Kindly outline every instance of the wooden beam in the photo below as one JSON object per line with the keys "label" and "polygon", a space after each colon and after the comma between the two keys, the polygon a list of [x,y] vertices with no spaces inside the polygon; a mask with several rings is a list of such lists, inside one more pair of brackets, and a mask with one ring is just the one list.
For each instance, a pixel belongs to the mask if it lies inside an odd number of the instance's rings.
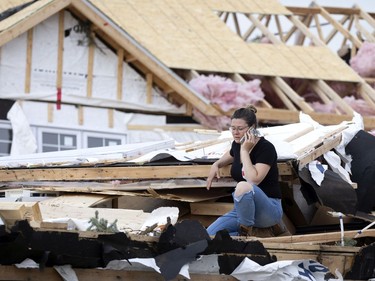
{"label": "wooden beam", "polygon": [[297,158],[299,167],[303,167],[307,164],[316,159],[325,153],[336,147],[340,144],[342,138],[341,133],[336,135],[335,135],[330,138],[327,140],[323,140],[322,144],[313,150],[310,149],[307,153],[305,153]]}
{"label": "wooden beam", "polygon": [[[244,41],[247,41],[248,37],[249,38],[256,28],[256,25],[253,24],[252,26],[248,28],[248,29],[244,34],[242,37]],[[261,21],[265,16],[266,15],[262,15],[258,16],[258,21]]]}
{"label": "wooden beam", "polygon": [[266,27],[260,22],[257,18],[250,14],[247,15],[247,16],[252,23],[259,28],[263,35],[264,35],[274,44],[282,44],[282,42]]}
{"label": "wooden beam", "polygon": [[280,21],[279,16],[280,15],[274,15],[277,28],[281,42],[285,43],[285,39],[283,33],[283,32]]}
{"label": "wooden beam", "polygon": [[308,104],[305,102],[304,98],[303,98],[296,93],[281,77],[275,77],[269,79],[278,86],[289,98],[291,100],[297,105],[298,105],[300,109],[304,111],[305,113],[309,113],[314,111],[312,107]]}
{"label": "wooden beam", "polygon": [[297,111],[297,109],[295,106],[289,99],[285,94],[278,86],[273,80],[271,77],[270,79],[268,79],[271,86],[273,90],[274,90],[278,97],[279,97],[286,107],[288,109],[292,111]]}
{"label": "wooden beam", "polygon": [[77,110],[78,112],[78,123],[80,126],[84,125],[84,107],[81,105],[79,105]]}
{"label": "wooden beam", "polygon": [[152,99],[153,81],[153,74],[151,73],[147,73],[146,76],[146,103],[148,104],[152,104]]}
{"label": "wooden beam", "polygon": [[[299,45],[303,46],[305,39],[306,39],[306,35],[303,33],[299,33],[296,39],[295,44],[295,45]],[[303,23],[309,30],[313,17],[312,15],[306,15],[305,20],[304,18]]]}
{"label": "wooden beam", "polygon": [[[326,20],[332,24],[335,29],[336,29],[346,37],[358,48],[363,44],[354,36],[347,30],[343,27],[341,23],[337,22],[327,11],[327,10],[322,7],[320,7],[321,11],[320,13]],[[317,5],[316,2],[315,5]]]}
{"label": "wooden beam", "polygon": [[47,106],[47,119],[48,123],[53,123],[54,111],[54,107],[52,103],[48,103]]}
{"label": "wooden beam", "polygon": [[90,42],[88,47],[89,50],[88,55],[87,76],[87,80],[86,97],[91,98],[93,93],[92,94],[93,88],[93,79],[94,65],[95,45],[93,41],[92,43],[91,40],[96,40],[95,39],[95,35],[93,31],[91,30],[90,29],[90,33],[91,39],[88,41]]}
{"label": "wooden beam", "polygon": [[[330,33],[329,33],[324,41],[325,41],[327,45],[334,37],[339,31],[334,25],[333,28]],[[338,23],[339,24],[343,26],[350,17],[351,16],[346,16],[342,18]],[[347,36],[346,37],[344,33],[344,38],[351,40],[349,39],[351,38]]]}
{"label": "wooden beam", "polygon": [[366,30],[360,23],[359,21],[359,17],[357,16],[355,16],[354,23],[355,21],[355,26],[358,32],[359,31],[366,39],[365,41],[374,43],[375,41],[375,36],[371,32]]}
{"label": "wooden beam", "polygon": [[[347,29],[350,33],[350,31],[353,25],[354,21],[354,15],[352,15],[351,17],[350,15],[350,19]],[[344,45],[346,45],[346,43],[348,39],[348,37],[347,39],[344,35],[343,41],[341,45],[342,48]]]}
{"label": "wooden beam", "polygon": [[32,60],[33,40],[33,28],[32,28],[28,30],[27,35],[27,43],[26,58],[26,62],[25,81],[25,93],[30,93],[31,85],[31,76],[32,64]]}
{"label": "wooden beam", "polygon": [[117,68],[117,94],[116,96],[117,100],[122,101],[123,91],[122,93],[123,87],[123,74],[124,56],[124,50],[121,48],[120,47],[117,51],[117,57],[118,61]]}
{"label": "wooden beam", "polygon": [[237,16],[238,15],[234,12],[233,11],[232,15],[234,22],[236,33],[239,34],[237,35],[241,37],[241,31],[239,23]]}
{"label": "wooden beam", "polygon": [[114,128],[114,109],[110,109],[106,110],[108,111],[108,127],[110,128]]}
{"label": "wooden beam", "polygon": [[320,39],[320,40],[324,41],[324,37],[321,26],[319,19],[319,16],[317,14],[313,14],[315,15],[313,16],[315,21],[315,24],[317,28],[318,35]]}
{"label": "wooden beam", "polygon": [[62,86],[63,74],[63,59],[64,39],[64,18],[65,14],[64,10],[60,11],[59,14],[58,35],[58,40],[57,61],[57,71],[56,84],[56,88],[61,90]]}
{"label": "wooden beam", "polygon": [[375,21],[374,17],[373,17],[368,13],[361,9],[360,9],[358,5],[355,5],[355,9],[356,7],[359,11],[359,16],[365,20],[374,30],[375,28]]}
{"label": "wooden beam", "polygon": [[323,94],[324,93],[340,107],[345,112],[350,115],[353,115],[353,109],[336,93],[325,81],[321,80],[315,80],[317,81],[313,81],[309,84],[314,88],[312,89],[319,91],[319,88]]}
{"label": "wooden beam", "polygon": [[[20,11],[17,14],[20,20],[15,24],[1,30],[0,35],[0,46],[4,45],[15,38],[24,33],[31,28],[42,22],[58,12],[63,9],[70,5],[71,0],[55,0],[57,1],[52,1],[43,7],[30,13],[29,11],[34,9],[32,6],[36,4],[31,5]],[[5,23],[7,19],[0,22]],[[21,16],[24,15],[24,17]]]}
{"label": "wooden beam", "polygon": [[323,42],[318,38],[312,34],[310,30],[295,16],[293,15],[290,16],[287,16],[287,17],[300,31],[312,41],[315,46],[326,46],[324,42]]}
{"label": "wooden beam", "polygon": [[[136,179],[169,179],[172,177],[177,179],[180,178],[206,178],[212,165],[178,165],[174,166],[141,166],[119,167],[92,167],[70,168],[54,168],[14,169],[6,169],[0,170],[0,182],[21,181],[55,181],[98,180],[127,179],[131,180]],[[279,163],[278,166],[280,175],[291,175],[294,173],[290,163]],[[230,166],[228,166],[220,169],[221,178],[230,177]]]}
{"label": "wooden beam", "polygon": [[[357,14],[361,13],[359,8],[355,8],[335,7],[324,7],[328,13],[332,14],[336,14],[349,15]],[[321,10],[317,7],[299,7],[287,6],[286,8],[291,11],[295,14],[299,15],[314,14],[319,14]]]}
{"label": "wooden beam", "polygon": [[[286,236],[282,237],[283,236],[268,238],[258,238],[258,240],[266,245],[269,243],[293,243],[293,244],[297,243],[299,244],[304,243],[306,244],[314,242],[315,243],[325,243],[339,241],[341,240],[341,232],[325,232],[323,233],[315,234]],[[344,231],[344,237],[353,239],[358,233],[358,231],[351,230],[353,231]],[[361,237],[375,237],[375,229],[369,229],[363,233]],[[320,247],[323,245],[319,245]]]}
{"label": "wooden beam", "polygon": [[195,93],[188,85],[188,84],[167,67],[157,61],[151,54],[146,51],[132,38],[122,31],[104,15],[96,13],[94,8],[91,7],[89,3],[76,0],[72,0],[72,6],[78,10],[87,18],[97,26],[110,37],[111,37],[123,48],[139,60],[142,64],[147,66],[152,73],[164,81],[182,97],[195,106],[199,110],[210,116],[220,116],[223,114],[207,100],[200,95]]}

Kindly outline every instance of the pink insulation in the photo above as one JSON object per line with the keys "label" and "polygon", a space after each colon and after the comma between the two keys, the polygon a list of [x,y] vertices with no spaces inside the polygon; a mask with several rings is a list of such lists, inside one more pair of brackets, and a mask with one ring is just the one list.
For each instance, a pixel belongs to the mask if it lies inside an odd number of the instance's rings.
{"label": "pink insulation", "polygon": [[350,64],[351,66],[360,76],[365,77],[375,77],[375,43],[364,42],[361,47],[358,51],[356,55],[350,60]]}
{"label": "pink insulation", "polygon": [[368,105],[365,100],[361,99],[356,99],[355,97],[351,96],[347,97],[344,97],[343,99],[346,103],[350,105],[353,110],[362,115],[367,116],[375,115],[375,110]]}
{"label": "pink insulation", "polygon": [[265,97],[260,87],[261,81],[257,79],[243,83],[235,82],[227,78],[215,75],[204,76],[206,75],[200,75],[200,76],[191,80],[189,84],[193,89],[215,104],[219,105],[225,112],[235,108],[245,106],[249,104],[256,104]]}
{"label": "pink insulation", "polygon": [[[235,82],[227,78],[216,75],[204,76],[206,75],[200,75],[200,76],[191,80],[189,84],[193,89],[208,99],[211,103],[216,104],[224,111],[229,111],[237,108],[246,106],[250,104],[257,105],[260,100],[264,99],[264,94],[260,86],[261,82],[259,79],[256,79],[242,83]],[[194,110],[194,117],[201,123],[211,128],[220,130],[228,127],[229,122],[228,118],[221,118],[206,116],[204,113]]]}
{"label": "pink insulation", "polygon": [[314,101],[316,102],[313,102],[309,103],[314,110],[315,112],[322,113],[336,113],[336,111],[337,107],[335,103],[332,102],[328,104],[324,104],[319,102]]}

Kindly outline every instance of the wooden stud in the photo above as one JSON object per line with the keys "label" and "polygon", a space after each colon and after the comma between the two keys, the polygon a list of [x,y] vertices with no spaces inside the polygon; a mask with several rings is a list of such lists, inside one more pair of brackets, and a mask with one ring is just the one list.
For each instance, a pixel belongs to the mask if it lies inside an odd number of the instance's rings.
{"label": "wooden stud", "polygon": [[118,63],[117,68],[117,100],[121,101],[122,100],[123,90],[123,73],[124,55],[124,51],[121,47],[117,52]]}
{"label": "wooden stud", "polygon": [[147,73],[146,76],[146,92],[147,98],[146,102],[147,104],[151,104],[152,102],[152,97],[153,81],[153,74],[151,73]]}
{"label": "wooden stud", "polygon": [[31,87],[31,78],[32,62],[32,58],[33,38],[33,28],[31,28],[27,33],[27,41],[26,60],[26,64],[25,83],[25,93],[30,93]]}
{"label": "wooden stud", "polygon": [[114,109],[108,109],[108,127],[110,128],[114,128]]}
{"label": "wooden stud", "polygon": [[77,108],[78,114],[78,124],[82,126],[83,124],[84,126],[84,109],[82,105],[78,105],[78,110]]}
{"label": "wooden stud", "polygon": [[[87,72],[87,91],[86,95],[89,99],[90,98],[92,97],[93,85],[93,78],[94,64],[95,46],[93,43],[89,45],[88,61]],[[92,39],[93,40],[95,40],[95,36],[94,32],[90,31]]]}
{"label": "wooden stud", "polygon": [[59,17],[58,36],[58,40],[57,69],[57,73],[56,88],[61,90],[62,86],[63,74],[63,59],[64,39],[64,21],[65,11],[63,10],[59,12]]}
{"label": "wooden stud", "polygon": [[47,108],[48,114],[47,112],[48,123],[53,123],[54,108],[53,104],[49,103],[47,104]]}

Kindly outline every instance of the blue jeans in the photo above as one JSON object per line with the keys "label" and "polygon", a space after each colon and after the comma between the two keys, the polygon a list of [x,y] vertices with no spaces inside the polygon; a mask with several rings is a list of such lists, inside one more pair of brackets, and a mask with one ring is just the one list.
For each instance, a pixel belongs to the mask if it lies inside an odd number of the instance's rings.
{"label": "blue jeans", "polygon": [[253,184],[253,191],[248,192],[238,197],[234,197],[234,192],[232,193],[234,204],[233,210],[221,216],[208,227],[207,231],[209,235],[215,235],[218,231],[226,229],[230,234],[237,237],[240,224],[247,226],[253,226],[261,228],[269,227],[281,222],[283,212],[281,203],[281,199],[270,198],[257,186]]}

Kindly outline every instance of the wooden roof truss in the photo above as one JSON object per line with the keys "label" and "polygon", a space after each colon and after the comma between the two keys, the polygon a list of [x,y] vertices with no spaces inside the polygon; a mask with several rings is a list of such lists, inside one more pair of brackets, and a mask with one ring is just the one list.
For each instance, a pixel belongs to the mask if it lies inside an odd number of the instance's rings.
{"label": "wooden roof truss", "polygon": [[[255,43],[265,40],[275,45],[314,46],[331,47],[333,40],[341,40],[341,48],[348,44],[351,48],[351,55],[354,56],[364,41],[375,42],[375,24],[374,15],[366,12],[356,5],[352,8],[344,8],[322,7],[314,2],[312,7],[305,8],[295,7],[286,7],[294,14],[256,14],[220,11],[216,13],[232,30],[246,42]],[[278,97],[283,103],[283,107],[292,113],[300,110],[311,115],[315,115],[312,108],[300,95],[307,87],[315,92],[324,104],[336,103],[341,110],[336,110],[336,114],[343,116],[353,114],[353,109],[329,86],[330,81],[318,80],[304,80],[298,88],[291,88],[285,81],[284,77],[268,77],[267,80]],[[364,99],[371,108],[375,110],[375,91],[367,82],[374,82],[373,78],[365,78],[359,83],[352,83],[360,97]],[[374,123],[371,118],[365,118],[366,127],[373,127]],[[318,114],[315,118],[324,124],[327,118]],[[262,102],[262,108],[272,108],[269,101]],[[240,74],[230,74],[237,82]],[[242,24],[246,18],[248,25]],[[280,121],[282,116],[275,114]],[[238,24],[241,20],[242,25]],[[287,118],[291,117],[290,113]]]}

